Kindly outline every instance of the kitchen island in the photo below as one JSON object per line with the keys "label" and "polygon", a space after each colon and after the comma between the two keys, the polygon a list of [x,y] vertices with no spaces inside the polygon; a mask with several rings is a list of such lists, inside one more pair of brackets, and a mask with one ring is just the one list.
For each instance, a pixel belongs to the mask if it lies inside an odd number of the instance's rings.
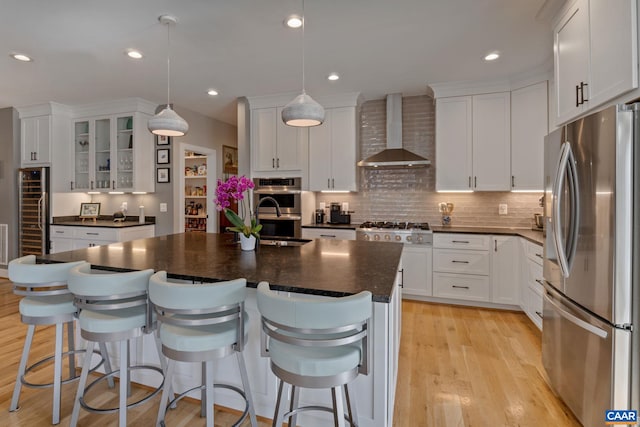
{"label": "kitchen island", "polygon": [[[115,271],[140,270],[150,268],[156,271],[165,270],[171,278],[196,282],[226,280],[242,277],[247,278],[249,289],[246,307],[250,319],[249,342],[245,354],[257,414],[268,418],[272,418],[276,392],[276,378],[270,371],[268,359],[260,357],[260,325],[254,289],[259,281],[267,281],[277,291],[308,294],[310,298],[346,296],[365,290],[371,291],[373,310],[369,343],[372,358],[368,377],[361,375],[354,381],[362,426],[392,426],[400,336],[401,302],[399,272],[402,244],[372,242],[316,239],[302,246],[259,246],[256,251],[244,252],[229,236],[207,233],[184,233],[119,243],[47,255],[39,258],[41,262],[62,262],[86,260],[96,269]],[[183,390],[200,383],[200,369],[193,364],[184,365],[178,364],[175,389]],[[236,364],[229,358],[218,363],[216,380],[240,385]],[[150,336],[145,336],[133,351],[133,357],[140,362],[158,363]],[[300,397],[301,405],[316,404],[330,405],[331,395],[328,390],[305,390]],[[243,402],[225,390],[216,391],[216,403],[236,409],[243,408]],[[300,423],[306,425],[326,425],[329,418],[323,413],[302,413],[299,418]],[[134,380],[144,384],[155,385],[156,378],[138,374]]]}

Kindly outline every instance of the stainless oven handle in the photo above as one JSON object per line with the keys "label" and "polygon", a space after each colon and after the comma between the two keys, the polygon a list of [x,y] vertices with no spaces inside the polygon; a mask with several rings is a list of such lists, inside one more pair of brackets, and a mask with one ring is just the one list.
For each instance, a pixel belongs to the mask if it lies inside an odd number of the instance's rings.
{"label": "stainless oven handle", "polygon": [[260,219],[277,220],[290,220],[299,221],[301,220],[301,216],[297,215],[282,215],[279,217],[275,214],[260,214],[259,217]]}
{"label": "stainless oven handle", "polygon": [[255,189],[253,194],[263,194],[267,195],[280,194],[300,194],[303,192],[300,190],[273,190],[259,189]]}

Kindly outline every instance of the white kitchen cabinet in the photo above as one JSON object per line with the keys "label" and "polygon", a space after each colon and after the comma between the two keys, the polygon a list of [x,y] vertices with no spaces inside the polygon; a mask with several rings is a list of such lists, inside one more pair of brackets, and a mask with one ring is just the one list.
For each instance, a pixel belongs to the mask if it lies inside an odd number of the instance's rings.
{"label": "white kitchen cabinet", "polygon": [[341,191],[357,191],[356,170],[357,142],[356,134],[357,120],[355,107],[342,107],[340,108],[329,108],[325,110],[325,120],[322,125],[310,128],[309,139],[309,190],[314,191],[332,190]]}
{"label": "white kitchen cabinet", "polygon": [[288,126],[284,124],[281,118],[282,107],[252,109],[250,113],[251,117],[251,151],[253,155],[253,170],[259,172],[275,171],[298,172],[302,170],[302,147],[304,135],[308,129]]}
{"label": "white kitchen cabinet", "polygon": [[356,240],[356,231],[352,229],[326,228],[302,228],[302,238],[307,239],[321,239],[352,240]]}
{"label": "white kitchen cabinet", "polygon": [[92,226],[66,226],[54,225],[50,227],[51,243],[51,253],[56,253],[75,249],[79,249],[144,238],[155,237],[155,225],[143,225],[119,228]]}
{"label": "white kitchen cabinet", "polygon": [[519,253],[519,238],[514,236],[492,236],[491,273],[491,301],[495,303],[504,304],[519,305],[519,285],[520,275],[519,262],[520,258]]}
{"label": "white kitchen cabinet", "polygon": [[405,244],[402,253],[402,283],[403,287],[402,292],[403,297],[420,296],[430,296],[433,294],[432,285],[432,256],[433,248],[421,245],[413,245]]}
{"label": "white kitchen cabinet", "polygon": [[150,116],[137,112],[81,118],[74,120],[72,130],[72,177],[69,190],[83,192],[108,192],[113,191],[134,192],[153,192],[155,188],[154,168],[149,166],[149,159],[155,159],[153,136],[146,130],[146,122]]}
{"label": "white kitchen cabinet", "polygon": [[51,159],[51,133],[52,119],[50,115],[45,116],[31,117],[21,119],[21,163],[23,167],[38,166],[46,166],[50,165]]}
{"label": "white kitchen cabinet", "polygon": [[508,191],[510,187],[511,168],[510,163],[510,92],[499,92],[486,94],[451,98],[441,98],[436,101],[436,187],[437,191],[459,191],[463,190],[484,191]]}
{"label": "white kitchen cabinet", "polygon": [[511,189],[517,191],[542,191],[543,187],[544,151],[544,138],[548,133],[548,91],[547,82],[543,81],[511,92]]}
{"label": "white kitchen cabinet", "polygon": [[543,259],[543,249],[541,245],[533,243],[524,239],[521,239],[522,250],[520,282],[520,306],[525,313],[538,328],[542,329],[542,323],[543,310],[542,312],[544,290],[543,285],[543,269],[542,265]]}
{"label": "white kitchen cabinet", "polygon": [[561,16],[554,28],[554,69],[556,85],[556,105],[557,123],[564,123],[623,93],[638,87],[637,4],[636,0],[576,0]]}

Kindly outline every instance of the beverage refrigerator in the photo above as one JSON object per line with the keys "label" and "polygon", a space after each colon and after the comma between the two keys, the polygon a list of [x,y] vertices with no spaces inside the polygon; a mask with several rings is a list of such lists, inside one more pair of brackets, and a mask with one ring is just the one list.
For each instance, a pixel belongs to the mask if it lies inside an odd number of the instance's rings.
{"label": "beverage refrigerator", "polygon": [[638,410],[640,366],[638,337],[640,300],[639,272],[640,194],[640,104],[613,106],[564,126],[545,138],[545,174],[544,269],[545,289],[543,315],[542,352],[543,362],[551,386],[585,427],[604,425],[606,410]]}
{"label": "beverage refrigerator", "polygon": [[40,255],[49,253],[49,168],[45,167],[21,168],[18,175],[19,199],[19,255]]}

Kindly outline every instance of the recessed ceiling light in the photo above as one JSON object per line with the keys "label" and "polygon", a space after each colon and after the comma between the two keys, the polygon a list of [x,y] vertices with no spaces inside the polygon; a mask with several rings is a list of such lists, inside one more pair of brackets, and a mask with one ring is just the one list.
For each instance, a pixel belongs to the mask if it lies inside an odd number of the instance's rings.
{"label": "recessed ceiling light", "polygon": [[498,59],[500,56],[498,52],[494,52],[490,53],[484,57],[485,61],[492,61]]}
{"label": "recessed ceiling light", "polygon": [[303,23],[302,18],[298,15],[291,15],[285,19],[285,25],[290,28],[296,29],[301,27]]}
{"label": "recessed ceiling light", "polygon": [[143,56],[141,52],[137,50],[133,49],[128,49],[126,52],[127,56],[128,56],[133,59],[141,59]]}
{"label": "recessed ceiling light", "polygon": [[334,73],[329,74],[328,79],[328,80],[333,81],[339,80],[340,77],[339,74],[334,72]]}
{"label": "recessed ceiling light", "polygon": [[208,95],[212,96],[216,96],[220,93],[214,89],[209,89],[207,92]]}
{"label": "recessed ceiling light", "polygon": [[34,60],[30,57],[26,55],[18,53],[12,53],[10,56],[14,59],[24,62],[30,62]]}

